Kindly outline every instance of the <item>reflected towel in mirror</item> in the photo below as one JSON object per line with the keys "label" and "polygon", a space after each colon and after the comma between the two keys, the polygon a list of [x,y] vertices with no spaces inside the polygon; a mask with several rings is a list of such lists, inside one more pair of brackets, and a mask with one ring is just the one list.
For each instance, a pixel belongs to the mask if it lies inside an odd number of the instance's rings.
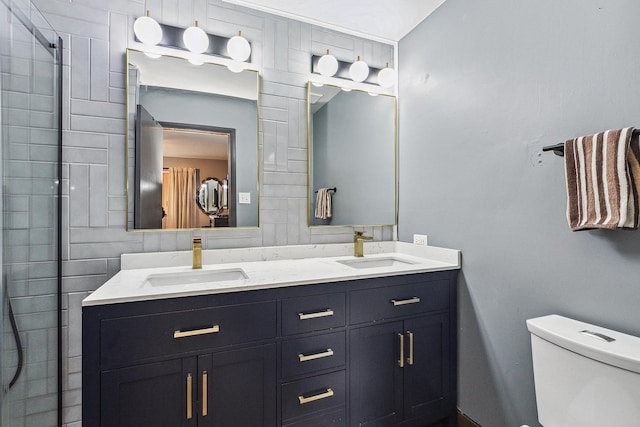
{"label": "reflected towel in mirror", "polygon": [[331,193],[328,188],[320,188],[317,192],[316,199],[315,218],[322,219],[326,219],[332,217],[332,202]]}

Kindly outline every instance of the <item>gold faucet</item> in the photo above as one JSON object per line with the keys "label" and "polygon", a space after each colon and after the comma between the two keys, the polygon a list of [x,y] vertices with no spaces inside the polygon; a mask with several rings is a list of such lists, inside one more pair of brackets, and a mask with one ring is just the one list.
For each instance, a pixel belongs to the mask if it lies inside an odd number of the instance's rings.
{"label": "gold faucet", "polygon": [[373,240],[373,237],[369,236],[363,236],[363,232],[361,231],[356,231],[354,237],[354,256],[357,257],[362,257],[364,256],[363,241],[366,240]]}
{"label": "gold faucet", "polygon": [[193,256],[192,269],[202,269],[202,239],[199,237],[194,237],[193,239],[192,252]]}

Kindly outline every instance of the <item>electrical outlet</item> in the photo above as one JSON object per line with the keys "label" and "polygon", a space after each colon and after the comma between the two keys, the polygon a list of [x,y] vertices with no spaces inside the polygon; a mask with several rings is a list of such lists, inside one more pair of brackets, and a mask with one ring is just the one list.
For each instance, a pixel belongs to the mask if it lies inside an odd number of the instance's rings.
{"label": "electrical outlet", "polygon": [[428,240],[427,235],[418,234],[414,234],[413,237],[413,243],[419,245],[428,245]]}
{"label": "electrical outlet", "polygon": [[250,204],[251,202],[251,193],[247,192],[240,192],[238,193],[239,197],[239,204]]}

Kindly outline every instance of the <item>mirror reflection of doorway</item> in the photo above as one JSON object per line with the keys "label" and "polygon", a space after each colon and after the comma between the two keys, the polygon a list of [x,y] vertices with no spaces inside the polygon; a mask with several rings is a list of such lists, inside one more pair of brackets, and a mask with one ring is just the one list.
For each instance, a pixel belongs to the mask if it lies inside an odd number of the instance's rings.
{"label": "mirror reflection of doorway", "polygon": [[[135,217],[136,228],[157,229],[177,229],[211,227],[226,227],[235,225],[235,201],[232,188],[234,180],[233,161],[233,154],[235,133],[233,129],[224,129],[197,125],[157,122],[140,105],[138,117],[146,117],[139,128],[141,144],[136,144],[136,171],[140,170],[139,178],[135,196],[136,211],[141,213]],[[211,177],[226,184],[228,205],[213,215],[206,215],[197,205],[196,194],[202,183]],[[139,157],[139,151],[145,154]],[[142,157],[144,162],[137,161]]]}

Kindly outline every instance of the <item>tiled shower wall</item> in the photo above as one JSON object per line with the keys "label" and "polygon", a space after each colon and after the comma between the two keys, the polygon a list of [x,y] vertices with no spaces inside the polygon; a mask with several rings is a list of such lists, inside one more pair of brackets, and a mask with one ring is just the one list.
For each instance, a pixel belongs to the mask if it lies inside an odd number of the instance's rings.
{"label": "tiled shower wall", "polygon": [[[51,426],[57,423],[57,304],[56,205],[58,152],[56,70],[54,57],[48,47],[39,44],[28,28],[17,19],[5,4],[0,3],[0,123],[2,185],[2,254],[2,282],[0,286],[2,305],[0,312],[0,365],[3,388],[0,392],[0,426]],[[51,32],[42,26],[43,20],[27,3],[11,3],[12,10],[30,19],[49,41],[56,41]],[[5,298],[10,299],[19,333],[24,358],[21,370],[12,388],[7,387],[17,370],[19,357],[17,343],[11,329]]]}
{"label": "tiled shower wall", "polygon": [[[323,54],[328,47],[339,59],[352,60],[360,54],[375,68],[394,60],[393,46],[371,41],[215,0],[149,0],[145,2],[130,0],[36,0],[36,4],[65,40],[64,97],[64,200],[63,259],[64,317],[64,421],[67,426],[79,427],[81,418],[81,300],[119,270],[119,257],[124,252],[189,250],[193,234],[201,235],[206,248],[220,248],[320,243],[347,242],[352,239],[353,227],[307,228],[307,147],[306,84],[309,72],[311,54]],[[187,28],[196,18],[207,32],[227,36],[235,35],[240,29],[253,46],[252,60],[261,72],[260,114],[261,183],[260,228],[200,231],[126,232],[125,121],[125,49],[133,44],[132,24],[135,17],[143,15],[146,7],[159,22]],[[392,240],[392,227],[366,227],[365,231],[377,240]]]}

